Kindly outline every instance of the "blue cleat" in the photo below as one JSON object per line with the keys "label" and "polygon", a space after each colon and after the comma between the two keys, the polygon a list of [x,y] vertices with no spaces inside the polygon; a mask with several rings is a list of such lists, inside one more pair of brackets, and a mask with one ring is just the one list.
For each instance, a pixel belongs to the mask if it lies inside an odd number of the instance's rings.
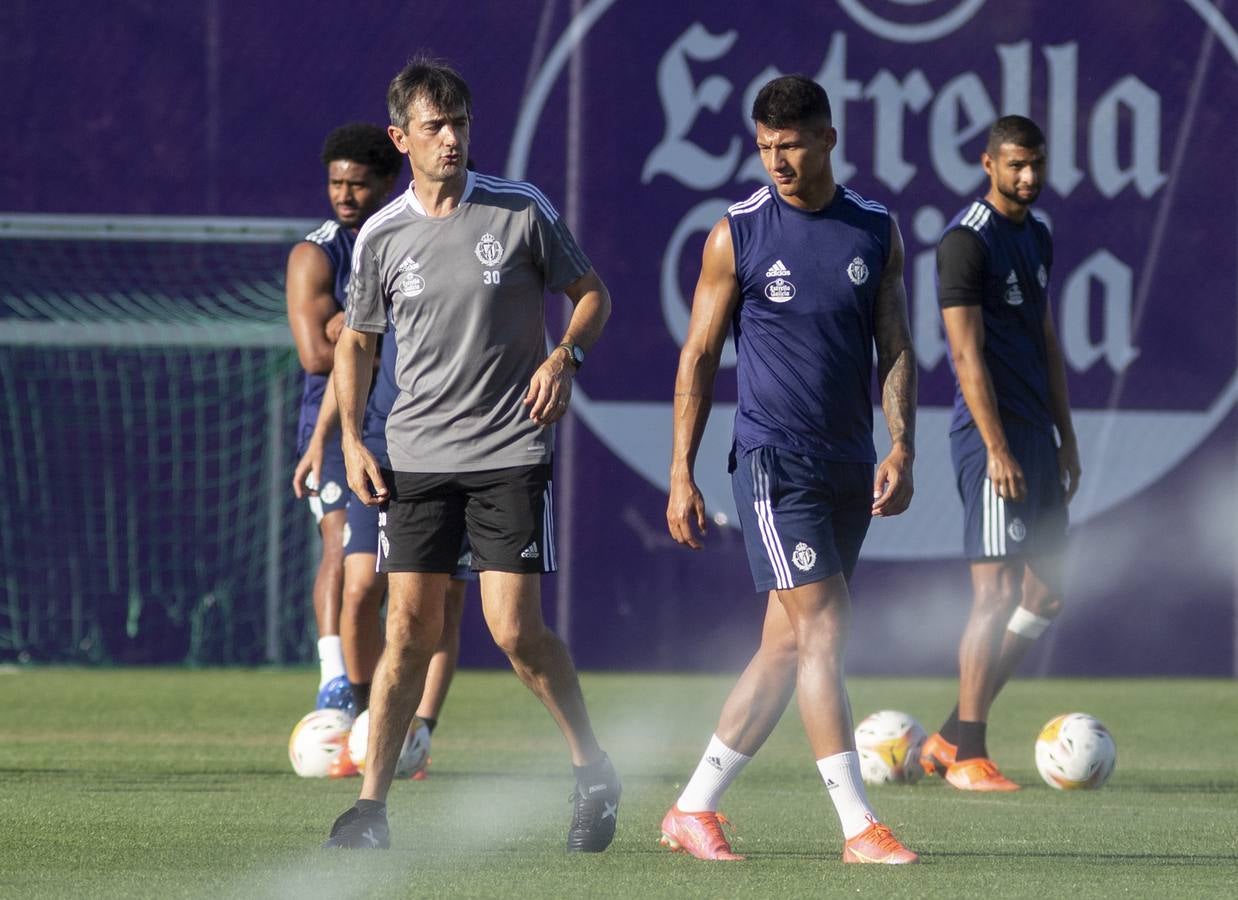
{"label": "blue cleat", "polygon": [[331,680],[318,691],[316,709],[338,709],[355,718],[357,714],[355,699],[349,682],[346,676],[337,676]]}

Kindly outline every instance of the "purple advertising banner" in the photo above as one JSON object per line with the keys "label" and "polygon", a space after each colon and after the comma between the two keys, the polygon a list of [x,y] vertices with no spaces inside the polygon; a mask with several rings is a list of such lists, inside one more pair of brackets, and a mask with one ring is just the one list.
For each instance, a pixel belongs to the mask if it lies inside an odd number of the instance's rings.
{"label": "purple advertising banner", "polygon": [[[615,313],[577,382],[572,416],[560,430],[556,463],[561,573],[547,582],[547,610],[583,667],[733,669],[755,647],[764,601],[753,592],[725,466],[735,399],[734,350],[728,345],[696,471],[713,522],[699,553],[676,546],[665,529],[673,381],[705,235],[726,209],[765,182],[748,113],[758,87],[780,73],[805,72],[828,89],[839,140],[832,159],[837,180],[894,212],[906,242],[906,288],[921,381],[915,500],[906,515],[873,524],[856,577],[851,672],[950,672],[970,597],[947,433],[952,384],[934,288],[934,247],[947,221],[988,187],[979,159],[988,125],[1000,114],[1028,114],[1047,135],[1047,183],[1037,207],[1055,234],[1051,292],[1085,470],[1073,505],[1067,608],[1026,665],[1050,674],[1235,674],[1238,489],[1238,135],[1233,126],[1238,80],[1235,4],[1222,0],[1049,4],[1028,0],[789,0],[773,15],[761,5],[603,0],[537,3],[377,4],[343,14],[338,4],[211,0],[198,4],[114,4],[91,12],[90,36],[63,34],[64,4],[11,4],[0,16],[10,39],[0,52],[1,112],[15,127],[3,142],[0,184],[8,213],[303,217],[327,214],[318,149],[327,130],[351,120],[383,121],[385,83],[420,48],[453,62],[475,92],[473,154],[480,170],[538,184],[564,215],[612,293]],[[471,610],[464,662],[498,661]],[[557,337],[563,305],[551,299],[549,332]],[[875,416],[879,455],[888,442],[879,407]]]}

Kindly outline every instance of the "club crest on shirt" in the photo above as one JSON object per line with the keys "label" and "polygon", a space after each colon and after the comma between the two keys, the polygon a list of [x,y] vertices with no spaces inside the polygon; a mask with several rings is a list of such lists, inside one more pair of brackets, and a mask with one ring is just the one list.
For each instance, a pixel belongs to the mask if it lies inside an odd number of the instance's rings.
{"label": "club crest on shirt", "polygon": [[487,231],[475,246],[475,255],[484,265],[492,267],[498,264],[502,259],[504,248],[500,241]]}
{"label": "club crest on shirt", "polygon": [[1038,267],[1037,278],[1039,284],[1042,289],[1047,286],[1048,278],[1048,273],[1043,263]]}
{"label": "club crest on shirt", "polygon": [[1015,272],[1011,270],[1006,280],[1005,302],[1009,305],[1015,306],[1023,304],[1024,299],[1019,286],[1017,277]]}
{"label": "club crest on shirt", "polygon": [[1026,538],[1027,534],[1026,526],[1020,518],[1017,517],[1012,520],[1007,529],[1008,534],[1013,541],[1020,542]]}
{"label": "club crest on shirt", "polygon": [[410,257],[406,257],[397,269],[397,274],[402,276],[398,286],[401,293],[409,297],[415,297],[424,291],[426,285],[424,278],[417,273],[421,265]]}
{"label": "club crest on shirt", "polygon": [[777,303],[784,303],[790,300],[795,296],[796,290],[795,285],[791,282],[783,278],[778,278],[767,284],[764,291],[766,297],[771,301]]}
{"label": "club crest on shirt", "polygon": [[856,256],[847,267],[847,274],[851,282],[857,286],[863,285],[868,280],[869,274],[869,270],[865,262],[861,257]]}
{"label": "club crest on shirt", "polygon": [[812,569],[816,561],[817,557],[816,551],[804,542],[798,542],[794,550],[792,556],[792,561],[799,570],[806,572]]}

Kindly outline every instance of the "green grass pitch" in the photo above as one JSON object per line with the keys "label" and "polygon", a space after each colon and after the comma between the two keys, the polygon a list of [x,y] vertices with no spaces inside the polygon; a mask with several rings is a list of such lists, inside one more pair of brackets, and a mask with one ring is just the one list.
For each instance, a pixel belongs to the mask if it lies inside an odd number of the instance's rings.
{"label": "green grass pitch", "polygon": [[[871,789],[875,808],[924,859],[917,867],[843,866],[837,824],[793,709],[727,798],[724,810],[737,824],[742,864],[706,864],[658,847],[658,824],[709,737],[732,677],[588,673],[582,678],[597,729],[625,780],[616,842],[605,855],[569,855],[563,851],[571,783],[565,748],[548,716],[509,672],[462,672],[434,739],[429,779],[396,784],[389,802],[393,849],[387,853],[317,851],[333,817],[353,801],[359,783],[300,780],[289,768],[285,742],[294,723],[310,706],[316,676],[309,670],[85,670],[32,668],[0,675],[0,897],[195,897],[355,898],[457,897],[946,897],[1238,897],[1238,685],[1225,680],[1021,680],[1007,688],[990,725],[990,750],[1025,790],[1015,795],[963,795],[930,778],[915,786]],[[1044,786],[1033,769],[1032,746],[1038,727],[1057,712],[1089,711],[1115,734],[1120,759],[1113,780],[1097,793],[1061,793]],[[909,711],[931,730],[950,707],[953,684],[943,679],[853,679],[850,688],[856,718],[882,707]]]}

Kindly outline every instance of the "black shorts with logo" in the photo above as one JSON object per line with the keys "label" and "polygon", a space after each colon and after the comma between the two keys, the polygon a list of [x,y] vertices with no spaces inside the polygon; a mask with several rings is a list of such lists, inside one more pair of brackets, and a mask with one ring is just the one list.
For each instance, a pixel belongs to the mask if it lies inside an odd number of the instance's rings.
{"label": "black shorts with logo", "polygon": [[418,473],[382,471],[391,496],[380,512],[379,572],[455,573],[462,540],[466,533],[473,552],[472,568],[477,571],[491,570],[526,574],[556,572],[552,492],[552,465],[546,464],[461,473]]}

